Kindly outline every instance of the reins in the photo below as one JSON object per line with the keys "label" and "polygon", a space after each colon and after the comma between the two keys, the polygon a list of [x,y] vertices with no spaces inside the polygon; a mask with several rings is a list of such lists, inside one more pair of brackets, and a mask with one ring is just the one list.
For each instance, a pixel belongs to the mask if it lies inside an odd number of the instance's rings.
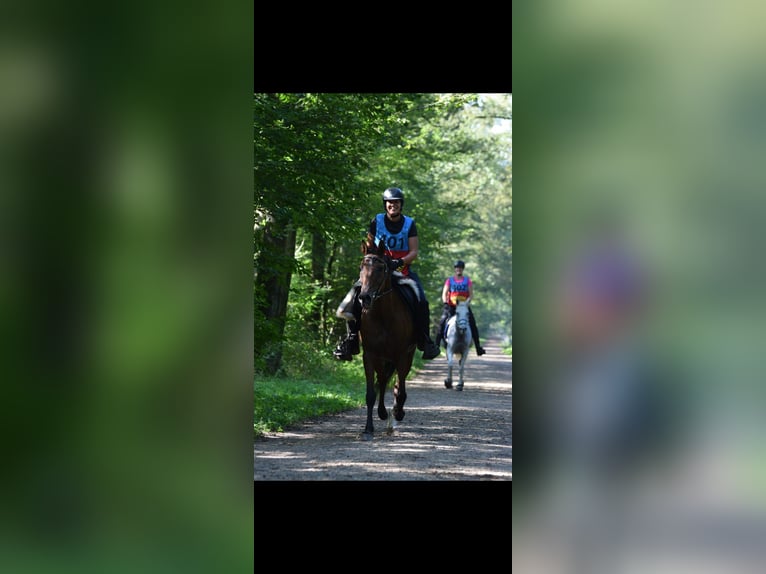
{"label": "reins", "polygon": [[467,313],[463,316],[458,315],[456,311],[454,317],[454,325],[457,332],[463,334],[469,327],[469,321]]}
{"label": "reins", "polygon": [[392,292],[393,288],[392,286],[387,290],[382,293],[378,293],[379,289],[383,286],[386,280],[390,278],[391,272],[385,260],[375,255],[367,254],[363,259],[360,270],[362,266],[370,266],[375,267],[375,263],[370,260],[375,260],[383,265],[386,270],[385,274],[379,285],[373,290],[369,291],[370,302],[369,307],[371,308],[376,300],[379,299]]}

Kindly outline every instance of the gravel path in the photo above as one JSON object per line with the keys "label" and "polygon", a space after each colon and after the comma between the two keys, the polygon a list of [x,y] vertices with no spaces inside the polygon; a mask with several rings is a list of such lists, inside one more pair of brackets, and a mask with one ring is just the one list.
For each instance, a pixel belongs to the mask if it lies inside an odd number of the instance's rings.
{"label": "gravel path", "polygon": [[[499,341],[490,338],[483,343],[487,353],[479,358],[472,349],[465,366],[465,385],[462,393],[454,390],[458,369],[453,374],[453,389],[446,389],[443,384],[447,371],[446,353],[427,363],[418,375],[407,382],[406,417],[388,433],[386,421],[381,421],[374,412],[375,436],[371,442],[360,439],[366,421],[366,407],[312,420],[282,433],[270,433],[254,442],[254,481],[402,480],[478,480],[497,481],[512,480],[512,359],[500,352]],[[391,383],[384,402],[389,410],[392,405]]]}

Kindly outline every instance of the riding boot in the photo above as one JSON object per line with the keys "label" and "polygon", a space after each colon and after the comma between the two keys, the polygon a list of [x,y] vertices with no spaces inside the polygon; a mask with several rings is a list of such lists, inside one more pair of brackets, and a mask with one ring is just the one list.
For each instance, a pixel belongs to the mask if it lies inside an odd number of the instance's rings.
{"label": "riding boot", "polygon": [[333,355],[335,359],[345,361],[351,361],[353,355],[358,355],[360,351],[359,338],[359,322],[355,320],[349,320],[347,323],[347,337],[342,341],[338,345],[334,351]]}
{"label": "riding boot", "polygon": [[353,356],[360,354],[359,336],[359,332],[361,320],[361,306],[358,299],[359,288],[361,284],[358,281],[351,289],[337,309],[336,313],[337,317],[346,319],[347,337],[339,343],[333,353],[334,358],[338,360],[351,361]]}
{"label": "riding boot", "polygon": [[416,327],[420,333],[418,345],[418,349],[423,351],[422,359],[428,360],[436,358],[441,352],[440,347],[435,344],[431,338],[429,330],[430,322],[430,315],[428,301],[423,299],[420,304]]}
{"label": "riding boot", "polygon": [[442,343],[443,341],[446,348],[447,343],[444,339],[444,316],[439,320],[439,326],[436,332],[436,339],[434,343],[437,347],[441,348]]}
{"label": "riding boot", "polygon": [[441,348],[442,341],[443,339],[443,328],[440,322],[435,338],[434,343],[437,347]]}
{"label": "riding boot", "polygon": [[443,341],[446,348],[446,341],[444,341],[444,334],[445,324],[448,317],[448,313],[449,312],[445,311],[442,316],[439,323],[435,340],[435,345],[440,348]]}
{"label": "riding boot", "polygon": [[471,330],[473,341],[475,345],[476,352],[478,356],[482,356],[486,353],[485,349],[480,345],[480,342],[478,330],[473,314],[469,309],[469,325]]}

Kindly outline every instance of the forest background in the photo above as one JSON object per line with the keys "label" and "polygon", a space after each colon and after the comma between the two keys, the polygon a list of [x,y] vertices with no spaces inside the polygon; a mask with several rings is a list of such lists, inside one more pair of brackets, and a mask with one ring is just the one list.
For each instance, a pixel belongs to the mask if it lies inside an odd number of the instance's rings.
{"label": "forest background", "polygon": [[441,288],[456,258],[466,261],[466,272],[476,284],[474,308],[481,331],[500,335],[509,346],[512,342],[512,94],[358,93],[254,93],[254,364],[256,374],[299,376],[319,369],[345,331],[345,323],[335,317],[335,309],[359,274],[360,246],[370,220],[382,209],[381,193],[389,186],[401,187],[405,195],[404,213],[417,220],[421,252],[415,264],[430,303],[432,323],[439,320]]}

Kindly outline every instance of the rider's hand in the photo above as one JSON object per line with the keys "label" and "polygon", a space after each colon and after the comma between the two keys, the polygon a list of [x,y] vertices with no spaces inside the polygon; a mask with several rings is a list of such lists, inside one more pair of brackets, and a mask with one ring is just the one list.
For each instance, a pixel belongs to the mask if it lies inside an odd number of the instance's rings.
{"label": "rider's hand", "polygon": [[389,264],[389,266],[392,271],[395,270],[404,265],[404,263],[403,259],[398,258],[400,259],[392,259]]}

